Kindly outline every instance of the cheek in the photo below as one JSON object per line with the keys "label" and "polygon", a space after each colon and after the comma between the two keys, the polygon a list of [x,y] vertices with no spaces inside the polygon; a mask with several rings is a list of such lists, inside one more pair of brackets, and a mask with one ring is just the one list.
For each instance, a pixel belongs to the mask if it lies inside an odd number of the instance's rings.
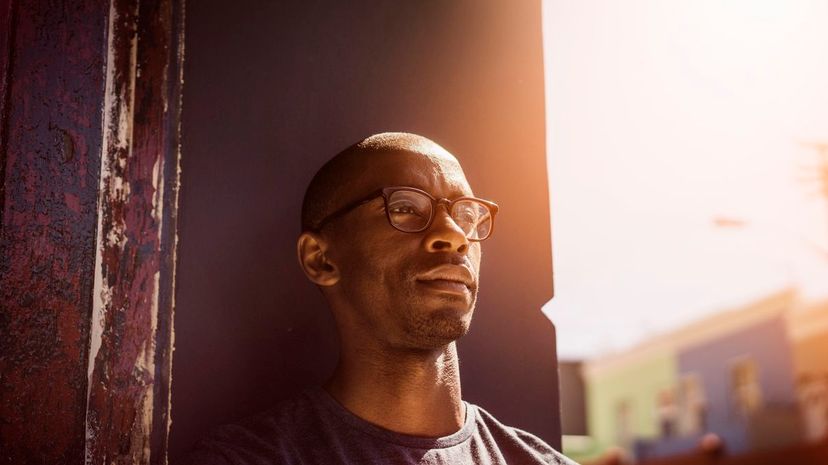
{"label": "cheek", "polygon": [[341,251],[340,258],[340,274],[350,287],[362,289],[363,293],[373,294],[387,285],[391,282],[396,282],[405,271],[405,254],[400,242],[397,238],[390,238],[385,234],[377,234],[373,235],[361,234],[346,244]]}

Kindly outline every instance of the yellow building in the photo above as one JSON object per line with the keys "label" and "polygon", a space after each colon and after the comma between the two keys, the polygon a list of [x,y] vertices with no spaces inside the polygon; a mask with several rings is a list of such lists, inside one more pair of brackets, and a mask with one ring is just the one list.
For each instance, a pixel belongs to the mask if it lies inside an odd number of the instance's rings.
{"label": "yellow building", "polygon": [[797,377],[797,391],[803,423],[803,428],[806,439],[810,441],[818,441],[828,436],[828,300],[803,306],[790,314],[788,321],[788,333],[792,342],[794,357],[794,365]]}

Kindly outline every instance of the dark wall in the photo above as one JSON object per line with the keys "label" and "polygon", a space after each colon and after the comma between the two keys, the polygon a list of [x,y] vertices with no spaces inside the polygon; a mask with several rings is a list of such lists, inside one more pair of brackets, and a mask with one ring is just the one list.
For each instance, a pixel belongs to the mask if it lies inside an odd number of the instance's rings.
{"label": "dark wall", "polygon": [[587,435],[586,413],[585,383],[582,373],[583,363],[579,361],[559,361],[561,416],[561,423],[562,433],[568,435]]}
{"label": "dark wall", "polygon": [[480,295],[471,331],[460,343],[464,398],[485,407],[505,422],[536,433],[554,445],[560,442],[554,329],[539,309],[553,295],[545,150],[543,77],[540,2],[464,1],[394,1],[366,0],[358,2],[192,2],[188,3],[183,124],[182,186],[173,373],[172,454],[182,451],[210,427],[255,412],[309,384],[323,381],[335,363],[336,341],[332,321],[319,293],[305,279],[294,257],[301,199],[307,182],[322,163],[344,147],[375,132],[398,130],[420,133],[440,143],[461,160],[476,194],[499,202],[501,209],[494,237],[484,244]]}

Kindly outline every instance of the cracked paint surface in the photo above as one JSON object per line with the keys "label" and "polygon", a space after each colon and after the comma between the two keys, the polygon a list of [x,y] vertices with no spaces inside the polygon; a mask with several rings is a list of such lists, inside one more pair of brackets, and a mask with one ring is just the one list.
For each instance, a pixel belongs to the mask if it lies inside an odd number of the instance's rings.
{"label": "cracked paint surface", "polygon": [[87,361],[101,136],[100,99],[103,80],[106,7],[94,2],[80,0],[71,4],[55,5],[42,2],[0,2],[0,79],[3,83],[0,96],[0,185],[5,186],[0,194],[0,314],[0,419],[0,440],[3,463],[80,463],[83,459]]}
{"label": "cracked paint surface", "polygon": [[98,260],[95,295],[100,326],[100,342],[93,340],[88,401],[86,463],[165,463],[166,441],[169,419],[169,369],[172,347],[172,292],[174,276],[175,212],[177,205],[178,172],[165,171],[165,165],[177,166],[178,148],[177,133],[169,133],[170,83],[170,60],[178,60],[168,42],[173,39],[172,2],[114,1],[111,11],[108,71],[104,110],[104,146],[102,155]]}
{"label": "cracked paint surface", "polygon": [[0,460],[4,463],[165,463],[170,406],[169,399],[178,186],[179,124],[183,21],[182,1],[136,1],[36,3],[0,2],[0,73],[0,265],[0,336],[4,340],[0,360]]}

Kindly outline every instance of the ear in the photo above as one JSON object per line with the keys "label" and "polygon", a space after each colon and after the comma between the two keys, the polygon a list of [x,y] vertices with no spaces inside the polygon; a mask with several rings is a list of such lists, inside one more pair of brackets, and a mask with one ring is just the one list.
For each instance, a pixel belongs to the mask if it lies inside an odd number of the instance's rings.
{"label": "ear", "polygon": [[338,269],[329,259],[325,253],[327,246],[324,238],[317,234],[310,232],[303,232],[299,237],[297,241],[297,252],[300,265],[308,279],[319,286],[331,286],[337,283],[340,277]]}

